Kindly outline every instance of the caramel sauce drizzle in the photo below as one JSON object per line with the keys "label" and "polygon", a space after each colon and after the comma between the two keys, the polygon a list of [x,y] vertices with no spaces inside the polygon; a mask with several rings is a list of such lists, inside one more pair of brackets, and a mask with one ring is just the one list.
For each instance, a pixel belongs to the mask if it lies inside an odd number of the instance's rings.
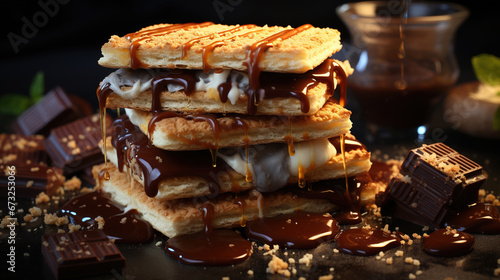
{"label": "caramel sauce drizzle", "polygon": [[208,61],[209,57],[213,52],[216,47],[222,46],[226,43],[224,42],[237,38],[235,37],[242,38],[243,38],[255,33],[261,32],[264,30],[260,29],[256,29],[258,30],[251,31],[243,34],[233,36],[229,38],[223,40],[215,41],[204,47],[202,51],[202,63],[203,67],[202,67],[205,73],[208,73],[211,68],[211,67]]}
{"label": "caramel sauce drizzle", "polygon": [[249,88],[247,93],[249,98],[249,107],[248,109],[249,113],[255,113],[257,106],[261,98],[257,93],[259,92],[260,82],[259,80],[261,71],[259,64],[266,50],[273,46],[273,42],[277,41],[278,39],[285,40],[303,31],[313,27],[313,26],[309,24],[305,24],[297,28],[289,30],[285,30],[277,33],[255,43],[246,51],[247,57],[247,62],[245,62],[248,70],[249,82]]}
{"label": "caramel sauce drizzle", "polygon": [[127,34],[125,36],[131,43],[129,49],[130,56],[131,60],[131,68],[135,70],[136,69],[149,66],[140,61],[137,56],[138,49],[142,43],[146,40],[151,39],[151,37],[156,37],[166,35],[178,31],[183,30],[187,30],[193,28],[200,28],[215,24],[211,22],[205,22],[199,24],[193,23],[177,24],[145,30]]}
{"label": "caramel sauce drizzle", "polygon": [[111,178],[110,177],[108,170],[107,150],[106,139],[106,106],[109,95],[114,92],[110,89],[110,84],[107,82],[101,84],[100,87],[96,90],[96,94],[98,98],[100,118],[100,123],[101,133],[103,144],[103,152],[104,156],[105,168],[101,178],[107,181]]}
{"label": "caramel sauce drizzle", "polygon": [[[252,24],[246,24],[248,25],[244,25],[236,27],[226,30],[199,37],[193,39],[188,41],[182,45],[181,46],[182,54],[182,58],[185,59],[187,55],[188,50],[195,44],[206,38],[213,38],[216,34],[219,36],[223,36],[229,33],[230,34],[237,32],[244,29],[248,29],[256,27],[256,25]],[[203,50],[204,51],[206,47],[204,47]]]}

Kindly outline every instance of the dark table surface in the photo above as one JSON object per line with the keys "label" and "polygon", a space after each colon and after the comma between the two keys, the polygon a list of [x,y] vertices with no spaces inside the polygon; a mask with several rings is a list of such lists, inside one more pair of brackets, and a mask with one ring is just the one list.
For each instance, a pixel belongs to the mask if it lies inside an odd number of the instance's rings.
{"label": "dark table surface", "polygon": [[[35,73],[40,70],[45,73],[46,90],[59,84],[70,93],[86,98],[97,110],[96,89],[100,81],[112,70],[99,67],[100,47],[112,33],[120,35],[153,23],[164,22],[210,21],[225,23],[242,23],[273,24],[298,26],[303,23],[311,23],[317,26],[338,27],[343,33],[343,40],[349,41],[348,32],[334,13],[334,8],[345,1],[315,1],[305,4],[290,2],[286,5],[275,3],[267,3],[244,1],[229,1],[234,5],[220,16],[214,8],[216,4],[230,2],[217,0],[191,7],[172,1],[166,1],[162,4],[145,1],[140,5],[126,0],[120,6],[94,1],[70,2],[59,7],[58,13],[51,18],[28,43],[20,46],[18,53],[14,53],[11,43],[3,39],[1,49],[0,71],[3,83],[1,94],[12,92],[27,94],[30,82]],[[292,278],[305,277],[311,280],[330,273],[336,279],[408,279],[410,273],[423,272],[417,279],[444,279],[449,276],[458,279],[489,279],[493,277],[493,271],[500,266],[497,262],[500,257],[500,236],[474,234],[476,241],[473,251],[463,256],[448,258],[433,257],[424,253],[418,241],[412,246],[405,246],[387,251],[386,255],[394,258],[394,265],[388,265],[374,257],[363,257],[332,253],[336,243],[323,244],[314,250],[298,250],[282,249],[276,254],[285,260],[292,256],[296,261],[307,252],[314,255],[311,267],[295,264],[298,274]],[[376,139],[367,134],[355,100],[350,98],[346,107],[352,110],[353,133],[364,142],[375,159],[401,159],[411,149],[426,143],[441,141],[483,166],[489,177],[484,186],[486,190],[500,194],[500,156],[499,141],[475,138],[450,129],[448,124],[442,121],[442,111],[437,107],[427,134],[422,138],[410,134],[403,139]],[[166,237],[157,233],[153,242],[140,245],[118,244],[127,261],[127,271],[125,275],[120,272],[91,279],[221,279],[226,276],[232,279],[278,279],[282,277],[265,273],[269,258],[255,247],[250,259],[238,265],[226,267],[202,267],[182,265],[167,256],[161,247],[154,246],[157,241],[165,241]],[[3,229],[0,238],[0,279],[54,279],[41,254],[41,235],[56,232],[58,228],[38,222],[24,226],[18,226],[16,230],[16,273],[8,273],[6,262],[8,230]],[[464,2],[471,11],[471,15],[457,33],[456,53],[461,69],[460,83],[475,79],[470,64],[470,58],[479,53],[486,52],[499,55],[498,50],[481,31],[485,25],[492,34],[499,34],[499,25],[493,10],[480,1],[473,3]],[[21,32],[23,16],[29,18],[42,8],[34,4],[19,1],[6,8],[9,25],[4,33]],[[390,219],[383,221],[411,233],[421,233],[421,227]],[[393,256],[396,250],[404,250],[404,257],[412,257],[422,262],[419,267],[404,263],[404,259]],[[21,219],[34,202],[28,199],[18,199],[17,209],[25,209],[17,217]],[[7,204],[5,198],[1,198],[2,218],[6,212]],[[8,120],[2,116],[3,131]],[[248,269],[254,271],[253,277],[247,274]],[[318,10],[318,3],[326,8]]]}

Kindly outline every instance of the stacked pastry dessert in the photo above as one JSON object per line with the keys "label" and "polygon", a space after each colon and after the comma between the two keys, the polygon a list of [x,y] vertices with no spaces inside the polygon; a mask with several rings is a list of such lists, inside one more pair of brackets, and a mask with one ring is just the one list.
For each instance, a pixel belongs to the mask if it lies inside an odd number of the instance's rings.
{"label": "stacked pastry dessert", "polygon": [[125,113],[115,121],[113,135],[109,135],[101,147],[109,163],[94,167],[97,184],[116,201],[137,209],[152,226],[169,237],[202,231],[208,215],[199,209],[208,206],[212,209],[209,224],[216,228],[240,226],[244,221],[292,213],[298,210],[315,213],[325,213],[337,207],[332,201],[319,198],[307,198],[294,192],[294,188],[314,188],[314,183],[367,173],[371,165],[369,151],[350,134],[350,111],[344,108],[346,77],[353,71],[348,64],[328,58],[342,47],[338,30],[303,25],[297,28],[247,25],[231,26],[210,23],[154,25],[122,37],[114,36],[102,47],[101,66],[118,69],[103,80],[97,92],[102,113],[107,109],[125,108]]}

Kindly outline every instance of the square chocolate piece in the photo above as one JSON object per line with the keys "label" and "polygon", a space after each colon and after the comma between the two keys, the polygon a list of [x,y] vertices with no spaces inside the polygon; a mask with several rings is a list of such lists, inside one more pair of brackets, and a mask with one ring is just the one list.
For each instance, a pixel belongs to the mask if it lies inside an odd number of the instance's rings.
{"label": "square chocolate piece", "polygon": [[388,186],[384,195],[385,212],[389,211],[391,215],[417,224],[437,227],[441,226],[449,211],[459,210],[477,201],[479,189],[487,178],[481,166],[442,143],[436,143],[411,150],[406,157],[401,167],[401,178],[393,178]]}
{"label": "square chocolate piece", "polygon": [[[44,141],[45,146],[52,160],[53,165],[59,168],[63,169],[65,175],[71,174],[97,164],[104,162],[104,158],[98,146],[98,144],[102,137],[101,132],[99,115],[92,115],[53,129],[48,137]],[[108,115],[106,121],[106,127],[110,128],[111,119]]]}
{"label": "square chocolate piece", "polygon": [[125,267],[125,259],[117,247],[109,239],[102,230],[89,230],[87,231],[77,231],[70,233],[62,233],[51,235],[46,235],[42,237],[42,253],[48,265],[57,279],[73,279],[88,276],[115,273],[120,274]]}
{"label": "square chocolate piece", "polygon": [[74,120],[78,118],[78,111],[62,88],[56,87],[44,96],[40,101],[29,108],[18,117],[14,124],[14,130],[17,134],[26,135],[30,135],[39,134],[47,136],[52,128],[56,127]]}

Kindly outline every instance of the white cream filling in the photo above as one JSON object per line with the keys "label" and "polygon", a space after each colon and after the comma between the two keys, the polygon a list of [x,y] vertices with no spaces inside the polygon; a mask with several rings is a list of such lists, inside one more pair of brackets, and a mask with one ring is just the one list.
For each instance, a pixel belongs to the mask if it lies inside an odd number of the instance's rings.
{"label": "white cream filling", "polygon": [[[117,71],[113,72],[104,79],[103,83],[110,83],[110,89],[120,96],[126,99],[131,99],[136,97],[142,92],[151,88],[151,81],[159,72],[159,70],[145,69],[134,70],[126,69],[118,69]],[[217,90],[219,86],[229,80],[231,81],[231,90],[229,91],[228,98],[230,102],[234,105],[240,97],[244,97],[245,95],[244,91],[248,88],[249,81],[246,73],[233,70],[223,70],[225,71],[218,72],[210,71],[209,73],[205,73],[202,71],[196,71],[196,77],[197,81],[195,87],[195,91],[208,91],[209,89],[213,89]],[[173,84],[169,84],[167,88],[169,92],[176,92],[184,89],[182,86]],[[120,88],[124,86],[132,87],[126,91]]]}
{"label": "white cream filling", "polygon": [[[249,154],[248,168],[252,175],[253,183],[258,191],[267,192],[276,190],[286,185],[290,176],[299,176],[299,167],[305,170],[317,168],[327,163],[331,158],[337,154],[336,148],[332,145],[328,139],[319,139],[294,144],[295,152],[294,156],[289,156],[287,144],[273,144],[255,145],[250,147]],[[245,177],[247,170],[247,163],[244,149],[221,149],[218,154],[229,166]]]}

